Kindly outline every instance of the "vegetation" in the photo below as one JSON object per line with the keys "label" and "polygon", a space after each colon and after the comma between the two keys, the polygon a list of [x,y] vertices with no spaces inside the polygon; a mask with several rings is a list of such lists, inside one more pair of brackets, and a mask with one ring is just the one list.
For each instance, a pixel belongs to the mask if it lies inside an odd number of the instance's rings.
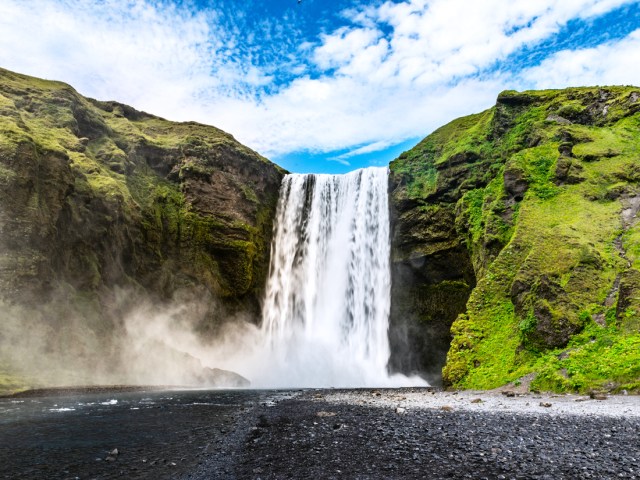
{"label": "vegetation", "polygon": [[[640,229],[635,216],[640,205],[638,154],[640,150],[640,88],[610,87],[524,92],[502,92],[495,107],[483,113],[459,119],[440,129],[391,164],[394,185],[393,200],[399,212],[396,230],[403,232],[404,224],[420,209],[431,208],[452,212],[456,226],[455,231],[422,227],[422,239],[403,251],[396,250],[396,261],[402,261],[430,244],[432,249],[424,262],[433,262],[446,251],[432,245],[464,245],[458,256],[471,259],[476,285],[451,327],[452,340],[443,371],[445,384],[463,388],[495,388],[534,373],[531,388],[560,391],[640,391],[640,274],[638,264]],[[451,262],[450,275],[466,275]]]}
{"label": "vegetation", "polygon": [[[392,369],[441,369],[445,384],[461,388],[492,388],[533,377],[531,389],[586,392],[595,390],[640,392],[640,175],[640,88],[609,87],[501,93],[494,108],[445,124],[391,164],[393,235]],[[229,314],[239,311],[256,316],[267,270],[268,248],[282,170],[220,130],[192,122],[174,123],[117,103],[85,99],[67,85],[0,71],[0,291],[6,304],[26,307],[21,319],[48,324],[43,340],[50,348],[82,350],[84,359],[121,325],[107,307],[121,287],[166,299],[187,289],[217,298],[200,330],[209,332]],[[36,381],[27,377],[0,350],[0,391],[18,390]],[[407,344],[423,349],[413,358],[400,358]],[[83,338],[67,318],[77,319],[88,333]],[[48,305],[34,317],[27,309],[36,304]],[[3,327],[0,342],[17,338]],[[12,315],[0,309],[4,327]]]}
{"label": "vegetation", "polygon": [[[178,292],[202,289],[199,298],[215,298],[201,330],[211,330],[235,312],[243,312],[247,318],[256,317],[267,271],[270,240],[282,170],[219,129],[191,122],[174,123],[114,102],[103,102],[85,98],[66,84],[37,79],[0,69],[0,258],[0,300],[27,306],[42,305],[64,292],[70,307],[48,312],[45,322],[62,322],[58,332],[64,332],[64,317],[76,314],[91,320],[90,332],[105,342],[119,327],[119,317],[106,314],[118,288],[145,293],[150,297],[168,300]],[[0,389],[20,388],[21,380],[11,377],[17,366],[0,366]],[[3,325],[12,320],[1,311]]]}

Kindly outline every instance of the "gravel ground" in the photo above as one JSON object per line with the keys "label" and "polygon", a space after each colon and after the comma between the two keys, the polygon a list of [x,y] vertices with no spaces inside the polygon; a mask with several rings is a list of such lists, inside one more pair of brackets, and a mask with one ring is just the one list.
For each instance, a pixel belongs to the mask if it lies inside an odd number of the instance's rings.
{"label": "gravel ground", "polygon": [[230,478],[277,479],[291,478],[362,479],[577,479],[640,478],[640,397],[622,396],[596,400],[587,397],[530,395],[508,396],[497,393],[466,392],[462,393],[435,392],[423,389],[396,390],[311,391],[254,412],[258,419],[246,437]]}
{"label": "gravel ground", "polygon": [[518,393],[509,390],[495,391],[474,391],[446,392],[421,388],[417,389],[339,390],[319,392],[314,394],[316,398],[330,403],[364,405],[385,408],[403,408],[407,410],[420,409],[441,409],[452,411],[487,412],[502,413],[512,412],[524,414],[608,416],[621,417],[640,417],[640,397],[632,395],[594,395],[595,399],[589,396],[564,394],[566,395]]}
{"label": "gravel ground", "polygon": [[504,394],[497,392],[443,392],[426,389],[259,391],[182,391],[146,392],[120,391],[60,392],[54,397],[27,396],[0,400],[0,479],[108,479],[112,478],[216,480],[247,479],[513,479],[640,479],[640,396],[613,396],[599,400],[590,397]]}

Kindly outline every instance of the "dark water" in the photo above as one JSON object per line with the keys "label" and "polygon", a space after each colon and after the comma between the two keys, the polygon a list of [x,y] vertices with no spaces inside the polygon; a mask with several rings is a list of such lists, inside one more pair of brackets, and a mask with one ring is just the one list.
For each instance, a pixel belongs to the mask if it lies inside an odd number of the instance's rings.
{"label": "dark water", "polygon": [[[281,394],[262,391],[166,391],[162,392],[109,393],[33,398],[0,399],[0,478],[12,479],[159,478],[185,478],[225,443],[226,437],[232,433],[242,413]],[[109,453],[118,450],[117,455]]]}

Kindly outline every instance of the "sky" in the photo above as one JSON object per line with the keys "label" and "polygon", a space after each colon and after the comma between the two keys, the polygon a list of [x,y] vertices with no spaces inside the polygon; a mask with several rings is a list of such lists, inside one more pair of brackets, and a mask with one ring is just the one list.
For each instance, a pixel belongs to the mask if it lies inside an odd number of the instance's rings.
{"label": "sky", "polygon": [[115,100],[171,120],[203,122],[220,128],[291,172],[340,173],[368,166],[383,166],[437,128],[458,117],[491,108],[500,91],[591,85],[640,85],[640,0],[395,0],[381,1],[339,0],[183,0],[0,0],[0,67],[35,76],[67,82],[84,95],[102,100]]}

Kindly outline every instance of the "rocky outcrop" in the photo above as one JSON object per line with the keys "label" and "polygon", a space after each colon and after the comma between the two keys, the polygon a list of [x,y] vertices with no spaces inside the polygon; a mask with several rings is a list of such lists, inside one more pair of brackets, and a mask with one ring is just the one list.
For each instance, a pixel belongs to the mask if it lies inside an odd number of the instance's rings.
{"label": "rocky outcrop", "polygon": [[282,170],[223,131],[193,122],[174,123],[115,102],[103,102],[85,98],[66,84],[32,78],[0,69],[0,294],[7,305],[47,305],[48,322],[62,327],[71,310],[87,319],[91,332],[101,338],[120,328],[123,291],[133,292],[131,303],[141,294],[158,302],[191,299],[210,305],[198,328],[203,332],[212,331],[235,312],[258,321],[260,299],[268,267],[269,247]]}
{"label": "rocky outcrop", "polygon": [[113,102],[100,102],[84,98],[65,84],[39,80],[0,70],[0,99],[2,138],[0,145],[2,196],[1,222],[4,259],[0,292],[10,297],[34,295],[42,299],[56,284],[67,283],[85,292],[118,285],[138,285],[167,295],[186,285],[205,285],[211,293],[232,303],[251,299],[264,283],[273,215],[283,171],[218,129],[191,122],[176,124]]}
{"label": "rocky outcrop", "polygon": [[456,120],[441,128],[392,163],[390,187],[394,216],[393,235],[393,283],[391,337],[396,345],[410,345],[409,353],[394,349],[392,366],[399,371],[420,371],[432,380],[443,366],[444,384],[470,388],[493,388],[532,374],[531,388],[561,390],[640,389],[640,333],[638,329],[638,250],[640,232],[629,214],[640,189],[636,174],[640,133],[640,92],[631,86],[531,92],[503,92],[491,110]]}

